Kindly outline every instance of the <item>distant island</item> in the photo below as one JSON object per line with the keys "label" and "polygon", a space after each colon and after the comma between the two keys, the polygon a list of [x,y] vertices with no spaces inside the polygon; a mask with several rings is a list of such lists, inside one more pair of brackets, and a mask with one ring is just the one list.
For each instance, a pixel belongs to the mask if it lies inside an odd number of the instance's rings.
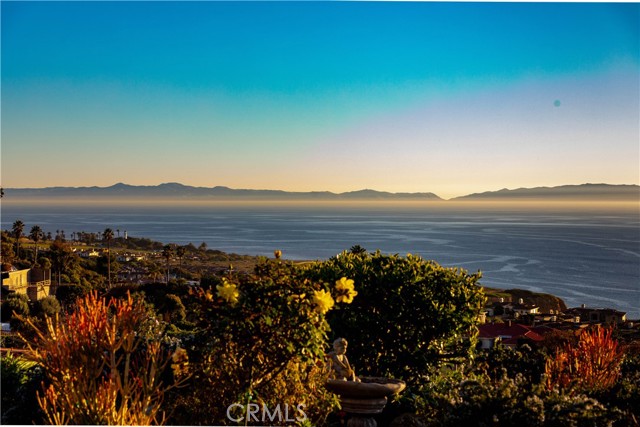
{"label": "distant island", "polygon": [[541,199],[564,200],[625,201],[640,201],[640,186],[636,185],[585,184],[580,185],[567,185],[551,187],[522,188],[511,190],[506,188],[498,191],[491,191],[480,193],[476,193],[451,199],[458,201],[481,201],[530,200]]}
{"label": "distant island", "polygon": [[[58,199],[99,200],[119,199],[140,201],[149,200],[185,200],[214,201],[218,200],[277,201],[409,201],[442,202],[446,200],[431,192],[405,193],[393,193],[366,189],[352,192],[336,193],[327,191],[291,192],[276,190],[235,189],[224,186],[206,187],[197,187],[174,183],[165,183],[153,186],[137,186],[120,183],[107,187],[58,187],[36,188],[4,188],[4,200],[54,200]],[[546,200],[569,201],[617,201],[636,202],[640,201],[640,186],[635,185],[586,184],[549,187],[506,189],[472,194],[451,199],[448,201],[525,201]]]}

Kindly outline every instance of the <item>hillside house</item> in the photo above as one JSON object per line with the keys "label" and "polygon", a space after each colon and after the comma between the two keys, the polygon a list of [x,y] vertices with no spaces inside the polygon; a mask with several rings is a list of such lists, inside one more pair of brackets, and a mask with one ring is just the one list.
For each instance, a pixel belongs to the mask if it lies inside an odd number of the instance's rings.
{"label": "hillside house", "polygon": [[507,309],[511,311],[514,314],[521,316],[532,314],[539,314],[539,308],[537,305],[525,303],[521,297],[517,303],[512,303],[507,306]]}
{"label": "hillside house", "polygon": [[94,249],[90,249],[92,250],[84,250],[80,252],[79,251],[79,256],[83,258],[90,258],[99,257],[100,255],[100,253]]}
{"label": "hillside house", "polygon": [[45,297],[51,295],[51,269],[35,268],[19,270],[12,268],[10,270],[2,272],[2,281],[1,288],[2,296],[12,293],[24,294],[32,301],[36,301]]}
{"label": "hillside house", "polygon": [[489,349],[499,345],[516,348],[525,343],[532,344],[536,344],[542,341],[543,337],[539,333],[535,332],[532,328],[521,324],[513,323],[510,321],[506,323],[491,323],[479,325],[478,328],[479,332],[478,337],[480,349]]}
{"label": "hillside house", "polygon": [[578,318],[581,323],[620,324],[626,322],[626,313],[614,309],[606,308],[588,308],[584,304],[580,307],[572,308],[565,310],[563,314]]}

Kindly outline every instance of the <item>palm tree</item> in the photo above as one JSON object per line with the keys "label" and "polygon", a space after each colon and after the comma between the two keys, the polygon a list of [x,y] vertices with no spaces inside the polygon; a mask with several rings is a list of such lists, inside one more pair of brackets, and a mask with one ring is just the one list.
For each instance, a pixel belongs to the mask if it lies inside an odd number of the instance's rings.
{"label": "palm tree", "polygon": [[111,240],[113,239],[114,235],[113,230],[109,228],[106,228],[102,234],[102,239],[107,242],[107,249],[108,271],[108,283],[109,289],[111,286],[111,275],[110,254],[110,250]]}
{"label": "palm tree", "polygon": [[179,246],[176,250],[176,254],[179,259],[179,265],[181,269],[182,267],[182,260],[187,251],[187,250],[186,246]]}
{"label": "palm tree", "polygon": [[16,255],[17,259],[20,259],[20,240],[23,234],[23,232],[25,225],[21,220],[18,220],[13,223],[13,228],[12,228],[14,236],[16,240]]}
{"label": "palm tree", "polygon": [[168,284],[169,282],[170,266],[170,260],[173,255],[174,255],[175,251],[174,245],[170,244],[164,246],[163,250],[162,255],[166,260],[167,272],[166,279],[166,283]]}
{"label": "palm tree", "polygon": [[44,235],[44,233],[41,228],[37,225],[35,225],[31,228],[29,236],[35,243],[35,247],[34,266],[37,262],[38,258],[38,252],[39,248],[38,246],[38,242],[43,239]]}

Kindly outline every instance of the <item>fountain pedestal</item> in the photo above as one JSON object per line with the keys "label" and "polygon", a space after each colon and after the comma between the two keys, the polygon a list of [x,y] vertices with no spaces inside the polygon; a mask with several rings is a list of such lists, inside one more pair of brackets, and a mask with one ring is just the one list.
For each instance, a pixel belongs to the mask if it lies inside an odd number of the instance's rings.
{"label": "fountain pedestal", "polygon": [[404,389],[406,385],[403,381],[389,378],[367,377],[360,377],[361,382],[331,379],[327,381],[326,388],[339,396],[342,410],[348,413],[350,417],[347,423],[347,427],[376,427],[377,424],[373,416],[382,412],[387,402],[388,397],[399,393]]}

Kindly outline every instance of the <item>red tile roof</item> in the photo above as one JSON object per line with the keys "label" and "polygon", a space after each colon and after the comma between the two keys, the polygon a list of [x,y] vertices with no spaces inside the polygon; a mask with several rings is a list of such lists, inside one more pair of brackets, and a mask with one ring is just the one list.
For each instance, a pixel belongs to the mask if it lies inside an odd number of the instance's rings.
{"label": "red tile roof", "polygon": [[534,341],[542,341],[543,337],[538,333],[533,331],[530,327],[520,324],[496,323],[491,324],[485,324],[479,325],[479,338],[492,338],[501,337],[504,339],[509,339],[517,341],[518,338],[525,338]]}

